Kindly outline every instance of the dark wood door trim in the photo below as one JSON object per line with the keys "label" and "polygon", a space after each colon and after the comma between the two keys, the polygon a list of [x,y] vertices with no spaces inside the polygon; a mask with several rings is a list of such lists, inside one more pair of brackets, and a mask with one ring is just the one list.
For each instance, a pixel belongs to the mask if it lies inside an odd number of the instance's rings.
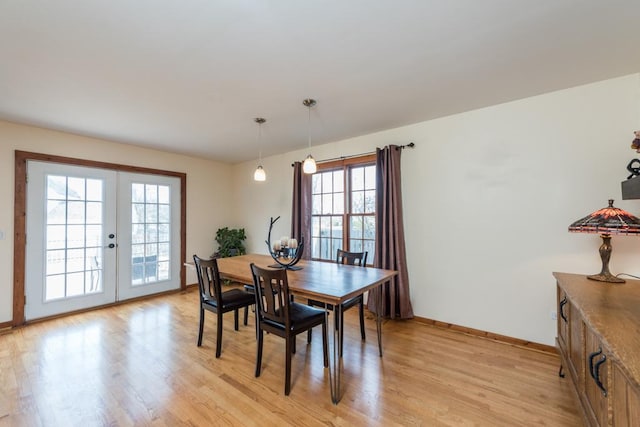
{"label": "dark wood door trim", "polygon": [[[24,325],[25,285],[26,239],[26,203],[27,161],[31,160],[106,169],[125,172],[161,175],[180,178],[181,196],[180,219],[181,232],[180,253],[181,261],[186,259],[186,173],[177,172],[97,161],[15,150],[14,211],[14,249],[13,272],[13,314],[12,327]],[[180,286],[182,290],[186,290],[186,270],[183,262],[181,262],[180,277]]]}

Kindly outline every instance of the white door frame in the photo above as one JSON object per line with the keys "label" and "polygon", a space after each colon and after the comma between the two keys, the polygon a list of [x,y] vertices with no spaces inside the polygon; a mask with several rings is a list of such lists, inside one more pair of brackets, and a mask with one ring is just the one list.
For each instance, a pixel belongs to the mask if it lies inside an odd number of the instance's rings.
{"label": "white door frame", "polygon": [[[138,173],[146,173],[179,177],[181,184],[180,219],[180,260],[186,260],[186,173],[104,162],[17,150],[15,152],[14,209],[14,242],[13,283],[13,316],[10,326],[15,327],[25,324],[24,310],[25,298],[26,222],[26,202],[27,196],[26,191],[27,171],[26,164],[28,160],[46,161],[76,165],[101,168]],[[186,290],[186,270],[183,264],[180,270],[180,290]]]}

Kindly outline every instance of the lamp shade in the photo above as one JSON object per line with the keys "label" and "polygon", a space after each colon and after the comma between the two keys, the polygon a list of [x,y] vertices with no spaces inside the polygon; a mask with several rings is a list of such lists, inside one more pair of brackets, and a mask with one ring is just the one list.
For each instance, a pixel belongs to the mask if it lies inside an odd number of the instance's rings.
{"label": "lamp shade", "polygon": [[613,206],[614,199],[609,199],[609,205],[590,214],[572,223],[567,229],[571,232],[596,233],[601,234],[620,234],[624,235],[635,234],[640,234],[640,219],[636,217],[628,212]]}
{"label": "lamp shade", "polygon": [[316,173],[317,169],[317,167],[315,159],[310,155],[308,155],[303,164],[303,172],[307,174],[311,174]]}
{"label": "lamp shade", "polygon": [[254,173],[254,180],[257,181],[265,181],[266,179],[266,175],[265,171],[262,166],[263,165],[259,165],[256,169]]}

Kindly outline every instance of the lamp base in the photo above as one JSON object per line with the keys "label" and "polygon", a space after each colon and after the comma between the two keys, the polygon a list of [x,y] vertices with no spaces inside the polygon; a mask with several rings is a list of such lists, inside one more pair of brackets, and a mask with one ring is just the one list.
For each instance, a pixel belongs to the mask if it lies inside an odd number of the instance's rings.
{"label": "lamp base", "polygon": [[604,282],[615,283],[625,283],[625,280],[617,277],[611,274],[608,266],[612,250],[611,243],[610,245],[611,238],[610,234],[601,234],[602,244],[599,249],[599,253],[601,257],[602,264],[602,268],[599,274],[587,276],[587,278],[592,280]]}
{"label": "lamp base", "polygon": [[614,283],[623,283],[627,282],[623,279],[617,277],[609,273],[601,273],[599,274],[591,275],[587,276],[588,279],[596,281]]}

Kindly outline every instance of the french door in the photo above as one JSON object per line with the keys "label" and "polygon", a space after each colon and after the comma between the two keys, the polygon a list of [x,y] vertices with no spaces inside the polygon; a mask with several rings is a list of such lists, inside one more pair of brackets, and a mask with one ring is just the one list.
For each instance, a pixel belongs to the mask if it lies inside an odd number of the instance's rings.
{"label": "french door", "polygon": [[164,176],[118,172],[118,213],[117,218],[119,234],[118,255],[117,295],[119,300],[127,299],[180,288],[180,182],[178,178]]}
{"label": "french door", "polygon": [[156,175],[140,174],[46,162],[28,161],[27,205],[26,226],[27,233],[25,283],[25,316],[27,320],[93,307],[131,298],[180,288],[180,184],[178,178]]}

